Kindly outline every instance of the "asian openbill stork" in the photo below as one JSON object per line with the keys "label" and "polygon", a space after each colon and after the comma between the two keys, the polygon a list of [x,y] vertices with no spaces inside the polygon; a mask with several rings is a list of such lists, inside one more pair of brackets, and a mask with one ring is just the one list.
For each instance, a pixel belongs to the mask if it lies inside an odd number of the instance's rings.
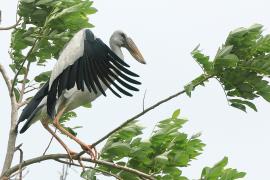
{"label": "asian openbill stork", "polygon": [[108,87],[117,97],[121,97],[120,94],[131,96],[133,95],[126,90],[138,91],[139,90],[130,84],[141,84],[131,77],[138,77],[139,76],[126,68],[130,66],[123,61],[124,57],[121,48],[126,48],[135,59],[140,63],[145,64],[144,58],[131,38],[121,31],[115,31],[110,38],[110,45],[111,49],[98,38],[97,39],[89,29],[82,29],[74,35],[61,52],[57,62],[52,71],[50,79],[43,86],[31,100],[23,110],[17,124],[27,119],[19,133],[23,133],[36,121],[41,120],[43,127],[52,134],[65,149],[70,156],[74,153],[65,144],[52,130],[48,125],[50,121],[61,132],[77,142],[91,157],[95,157],[96,153],[91,147],[74,136],[60,125],[59,120],[62,114],[94,100],[102,94],[106,96],[105,92]]}

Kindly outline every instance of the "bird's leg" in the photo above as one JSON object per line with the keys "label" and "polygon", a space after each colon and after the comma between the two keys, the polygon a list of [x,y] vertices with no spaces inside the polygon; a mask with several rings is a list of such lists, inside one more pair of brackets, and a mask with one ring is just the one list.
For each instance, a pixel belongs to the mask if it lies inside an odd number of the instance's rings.
{"label": "bird's leg", "polygon": [[83,163],[82,162],[82,158],[81,155],[78,159],[78,161],[79,163],[82,168],[82,172],[85,172],[85,167]]}
{"label": "bird's leg", "polygon": [[83,142],[79,139],[73,135],[65,129],[63,128],[59,122],[59,120],[62,115],[65,111],[65,108],[64,107],[60,109],[55,118],[53,122],[53,124],[58,130],[72,139],[78,143],[84,151],[85,151],[90,155],[92,159],[96,159],[97,157],[97,152],[95,148],[90,145],[88,145]]}
{"label": "bird's leg", "polygon": [[73,161],[72,158],[73,160],[72,156],[76,155],[77,153],[69,149],[65,143],[59,138],[53,130],[49,127],[48,122],[50,121],[46,120],[41,122],[43,123],[42,124],[47,131],[59,142],[66,151],[68,154],[71,162]]}

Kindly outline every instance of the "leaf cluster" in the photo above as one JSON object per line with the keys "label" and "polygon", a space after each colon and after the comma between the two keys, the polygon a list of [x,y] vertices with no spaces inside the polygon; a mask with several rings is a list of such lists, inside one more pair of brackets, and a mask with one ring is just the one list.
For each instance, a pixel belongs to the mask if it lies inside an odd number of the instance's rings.
{"label": "leaf cluster", "polygon": [[[140,136],[143,128],[135,122],[131,123],[111,136],[110,136],[101,153],[101,159],[132,168],[136,169],[154,176],[158,179],[167,179],[184,180],[188,178],[182,176],[182,172],[180,168],[189,166],[190,161],[196,158],[201,152],[205,146],[198,137],[194,137],[189,138],[187,134],[181,132],[181,128],[188,120],[179,117],[180,110],[176,110],[170,118],[160,121],[156,126],[149,139],[144,139]],[[130,173],[116,169],[109,168],[104,166],[98,166],[98,168],[121,177],[123,179],[127,179],[131,180],[140,179],[140,177]],[[90,170],[83,173],[81,177],[88,177],[88,179],[94,179],[95,175],[98,171],[94,170]],[[89,178],[88,174],[92,174],[91,178]]]}
{"label": "leaf cluster", "polygon": [[[191,53],[193,57],[200,65],[204,71],[204,76],[213,76],[222,84],[228,100],[231,106],[238,108],[246,112],[246,106],[256,111],[258,111],[253,101],[260,96],[270,103],[270,87],[268,79],[270,74],[270,35],[263,35],[263,25],[256,24],[248,28],[239,28],[231,32],[228,36],[225,43],[219,48],[217,53],[213,60],[210,60],[210,57],[205,55],[196,47]],[[191,93],[190,83],[186,88],[186,93]]]}
{"label": "leaf cluster", "polygon": [[204,180],[230,180],[242,178],[247,174],[243,172],[239,172],[235,169],[229,168],[225,168],[228,163],[228,158],[226,157],[225,156],[222,160],[217,163],[212,167],[205,167],[202,171],[201,178],[199,179]]}

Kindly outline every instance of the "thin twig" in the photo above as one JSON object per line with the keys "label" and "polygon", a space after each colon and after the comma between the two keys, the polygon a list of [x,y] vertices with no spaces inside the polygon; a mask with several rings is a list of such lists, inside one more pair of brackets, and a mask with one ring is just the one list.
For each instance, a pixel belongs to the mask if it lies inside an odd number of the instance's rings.
{"label": "thin twig", "polygon": [[16,27],[20,24],[20,19],[21,21],[20,17],[19,20],[13,25],[6,27],[0,27],[0,30],[10,30]]}
{"label": "thin twig", "polygon": [[60,180],[66,180],[68,175],[68,171],[69,167],[68,168],[67,164],[63,163],[62,170],[62,172],[60,176]]}
{"label": "thin twig", "polygon": [[0,71],[4,79],[9,92],[10,94],[11,90],[11,86],[12,87],[10,79],[7,74],[7,73],[4,68],[2,64],[0,64]]}
{"label": "thin twig", "polygon": [[183,91],[178,92],[175,94],[166,98],[165,99],[160,101],[152,106],[151,106],[140,113],[129,119],[113,130],[107,134],[99,140],[92,144],[92,146],[95,146],[102,142],[106,139],[111,135],[117,131],[121,129],[128,124],[133,121],[137,119],[149,111],[150,111],[162,104],[186,92],[185,91],[185,90],[181,90]]}
{"label": "thin twig", "polygon": [[19,109],[23,106],[29,103],[31,99],[28,99],[24,101],[19,104],[18,105],[18,109]]}
{"label": "thin twig", "polygon": [[[92,169],[100,172],[107,175],[114,177],[119,180],[122,180],[122,178],[116,175],[106,171],[99,169],[89,166],[83,166],[86,168]],[[77,167],[81,167],[81,165],[70,162],[67,162],[59,159],[55,159],[55,161],[69,165],[72,165]]]}
{"label": "thin twig", "polygon": [[[18,180],[17,175],[18,177],[20,172],[15,172],[17,173],[13,173],[10,177],[9,176],[10,180]],[[26,177],[29,172],[28,170],[22,175],[22,179],[24,179],[24,177]],[[23,173],[25,171],[27,167],[23,167],[25,168],[22,168]]]}
{"label": "thin twig", "polygon": [[[51,144],[54,138],[53,136],[52,136],[44,152],[43,151],[43,155],[45,155]],[[56,127],[54,132],[55,134],[57,130]]]}
{"label": "thin twig", "polygon": [[[29,166],[29,165],[37,163],[48,160],[53,160],[61,158],[68,159],[70,159],[70,156],[67,154],[48,154],[50,155],[46,155],[37,157],[24,161],[20,164],[18,164],[6,170],[0,178],[1,179],[8,177],[15,172],[19,170],[20,166],[22,167]],[[135,169],[123,166],[109,162],[102,160],[94,160],[90,158],[82,157],[81,156],[81,160],[87,162],[95,163],[98,164],[125,171],[133,174],[139,176],[143,177],[150,180],[155,180],[155,178],[145,173]],[[79,159],[77,155],[75,157],[74,155],[74,160],[78,160]]]}
{"label": "thin twig", "polygon": [[17,78],[20,72],[24,66],[25,63],[31,54],[34,49],[35,49],[38,39],[36,39],[33,44],[31,48],[28,52],[23,61],[20,67],[15,75],[12,83],[11,91],[10,93],[12,97],[13,95],[13,93],[14,87],[17,81]]}
{"label": "thin twig", "polygon": [[26,94],[35,90],[39,90],[40,89],[36,87],[32,87],[34,88],[28,90],[23,93]]}
{"label": "thin twig", "polygon": [[147,90],[146,88],[144,93],[143,100],[143,112],[145,109],[145,101]]}
{"label": "thin twig", "polygon": [[23,82],[22,83],[22,87],[20,91],[20,97],[18,103],[21,103],[23,99],[23,97],[25,93],[23,92],[25,92],[25,88],[26,82],[30,67],[31,62],[29,61],[28,61],[25,74],[24,75]]}
{"label": "thin twig", "polygon": [[20,153],[20,160],[19,175],[19,180],[22,180],[22,168],[23,156],[23,152],[21,148],[22,144],[18,145],[15,149],[16,152],[18,150]]}

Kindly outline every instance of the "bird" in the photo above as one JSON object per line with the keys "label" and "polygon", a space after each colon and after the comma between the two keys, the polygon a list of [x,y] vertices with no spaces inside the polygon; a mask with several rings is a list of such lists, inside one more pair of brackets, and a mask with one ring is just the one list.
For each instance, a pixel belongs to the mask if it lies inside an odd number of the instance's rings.
{"label": "bird", "polygon": [[102,94],[106,96],[106,90],[108,89],[116,96],[121,98],[121,95],[132,96],[129,90],[134,91],[140,90],[134,85],[140,85],[141,83],[135,79],[140,76],[128,69],[130,67],[124,60],[124,56],[122,51],[122,47],[128,50],[135,60],[142,64],[146,64],[143,56],[132,39],[120,30],[114,31],[109,40],[109,47],[89,29],[82,29],[78,31],[64,47],[52,71],[49,79],[33,97],[23,110],[18,120],[17,126],[22,122],[26,120],[19,133],[24,133],[33,123],[40,121],[45,129],[60,143],[69,155],[71,157],[74,153],[49,126],[50,122],[62,133],[66,135],[78,143],[81,147],[84,150],[94,158],[96,157],[96,151],[91,147],[63,128],[59,122],[60,117],[65,113],[85,104],[93,101]]}

